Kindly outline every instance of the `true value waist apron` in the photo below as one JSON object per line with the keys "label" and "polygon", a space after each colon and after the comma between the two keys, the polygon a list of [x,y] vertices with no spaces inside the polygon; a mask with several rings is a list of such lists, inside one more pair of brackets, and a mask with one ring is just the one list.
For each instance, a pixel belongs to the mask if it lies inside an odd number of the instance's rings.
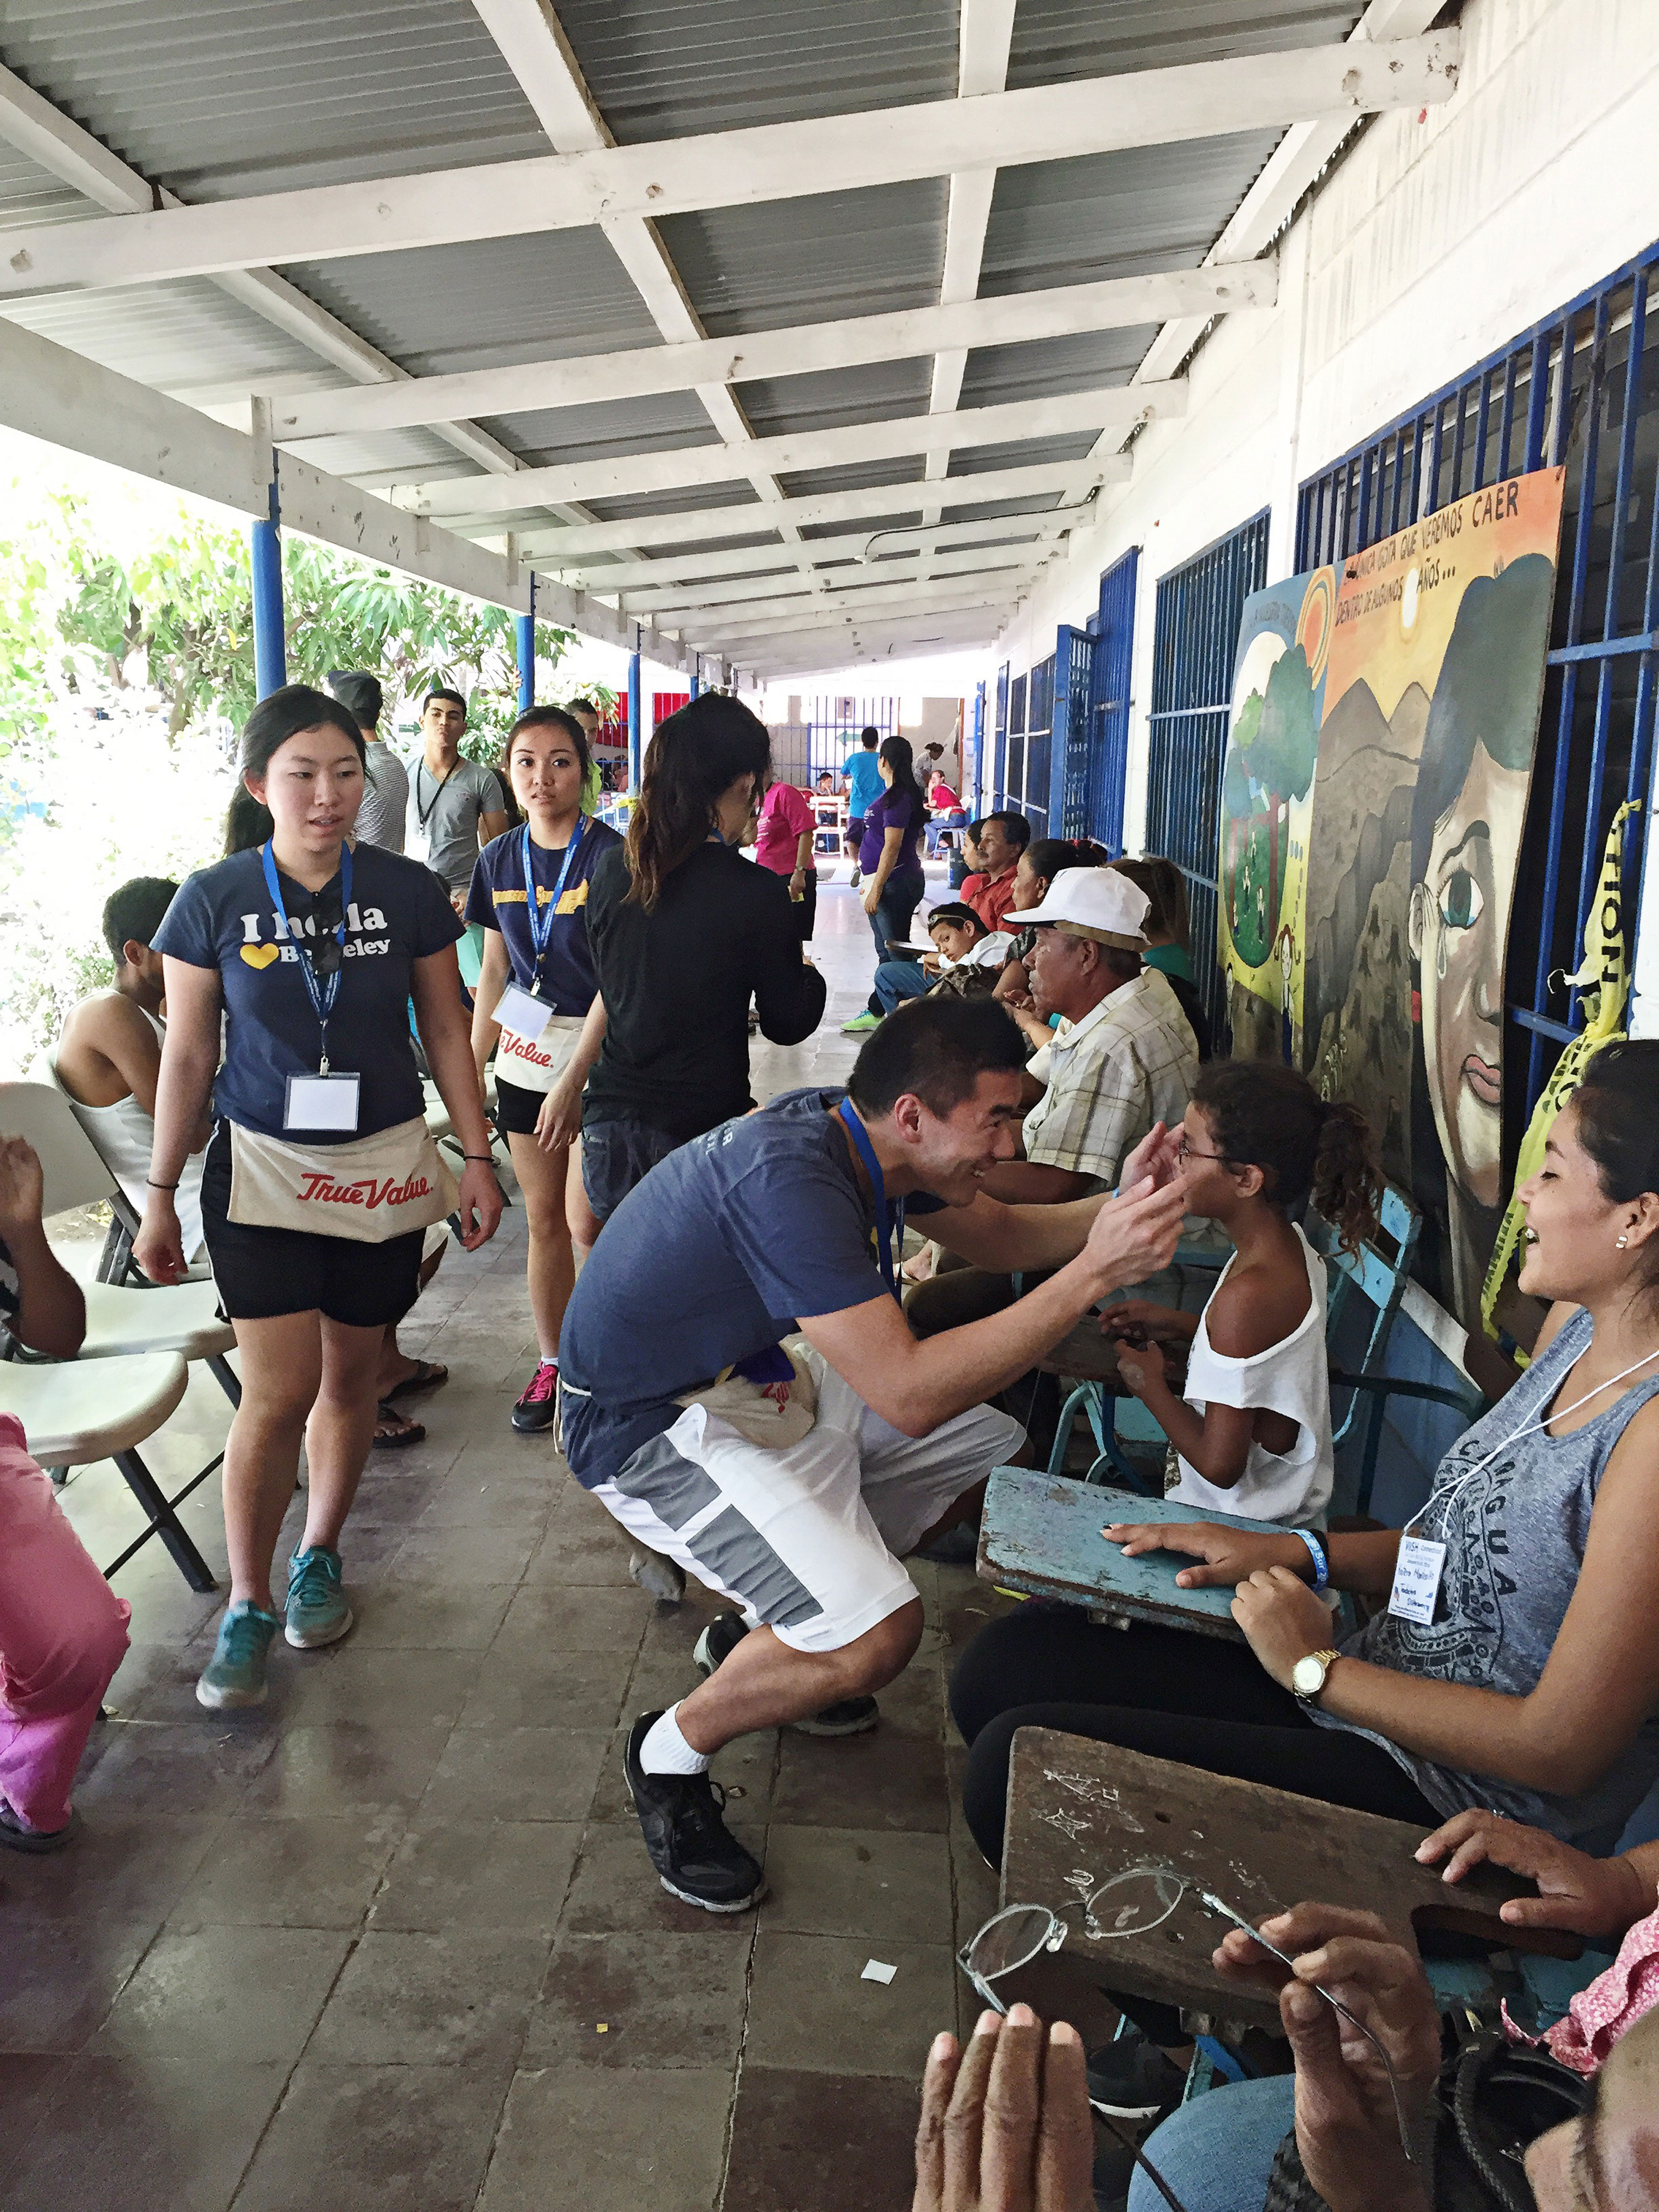
{"label": "true value waist apron", "polygon": [[300,1144],[229,1124],[232,1180],[227,1218],[240,1224],[285,1229],[374,1244],[434,1225],[456,1209],[459,1188],[443,1162],[424,1120],[417,1117],[364,1137],[325,1146]]}
{"label": "true value waist apron", "polygon": [[522,1034],[504,1019],[501,1020],[495,1068],[497,1076],[524,1090],[546,1094],[555,1086],[568,1064],[584,1026],[584,1018],[549,1014],[535,1036]]}

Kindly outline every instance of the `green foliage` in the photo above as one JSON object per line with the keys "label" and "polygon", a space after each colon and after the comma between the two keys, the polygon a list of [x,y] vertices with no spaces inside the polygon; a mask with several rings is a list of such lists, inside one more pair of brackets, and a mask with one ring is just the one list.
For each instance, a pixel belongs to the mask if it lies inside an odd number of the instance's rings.
{"label": "green foliage", "polygon": [[1249,769],[1257,784],[1277,799],[1300,799],[1310,789],[1316,762],[1318,731],[1310,678],[1304,649],[1296,645],[1279,657],[1270,672],[1258,730],[1249,747]]}
{"label": "green foliage", "polygon": [[[1242,753],[1236,745],[1230,745],[1226,752],[1223,784],[1223,803],[1224,811],[1229,817],[1238,818],[1249,817],[1254,808],[1250,780]],[[1259,705],[1259,695],[1252,694],[1248,705]]]}
{"label": "green foliage", "polygon": [[[64,643],[96,654],[100,675],[118,690],[144,682],[161,694],[173,734],[203,714],[220,715],[238,726],[256,702],[250,577],[247,544],[239,532],[189,520],[125,566],[99,546],[91,518],[66,500],[61,503],[70,527],[62,552],[72,583],[55,623]],[[332,669],[366,669],[380,678],[393,718],[435,685],[457,689],[471,700],[467,751],[484,758],[497,751],[515,708],[519,678],[513,614],[289,535],[283,542],[284,615],[289,678],[321,687]],[[572,641],[573,633],[538,624],[538,659],[556,665]]]}

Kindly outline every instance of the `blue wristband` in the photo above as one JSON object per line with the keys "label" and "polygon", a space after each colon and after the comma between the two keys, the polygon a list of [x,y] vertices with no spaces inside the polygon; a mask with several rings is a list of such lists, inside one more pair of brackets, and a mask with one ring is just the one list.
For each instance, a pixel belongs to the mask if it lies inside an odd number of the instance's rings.
{"label": "blue wristband", "polygon": [[1297,1528],[1288,1531],[1300,1539],[1307,1547],[1313,1561],[1315,1572],[1312,1586],[1316,1592],[1322,1592],[1328,1585],[1328,1561],[1324,1550],[1316,1537],[1307,1530]]}

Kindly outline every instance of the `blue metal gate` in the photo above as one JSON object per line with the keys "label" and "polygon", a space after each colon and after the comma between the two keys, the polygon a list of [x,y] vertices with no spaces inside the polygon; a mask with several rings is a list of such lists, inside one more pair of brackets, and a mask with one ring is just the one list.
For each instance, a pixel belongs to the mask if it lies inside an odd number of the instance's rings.
{"label": "blue metal gate", "polygon": [[1115,859],[1124,851],[1123,821],[1127,774],[1133,634],[1139,549],[1132,549],[1101,577],[1098,612],[1091,627],[1095,641],[1087,706],[1091,744],[1085,825],[1079,833],[1095,837]]}
{"label": "blue metal gate", "polygon": [[1243,601],[1265,583],[1269,515],[1265,511],[1157,583],[1146,852],[1174,860],[1186,878],[1189,899],[1191,951],[1199,988],[1217,1050],[1224,1051],[1227,1031],[1225,1000],[1217,963],[1217,884],[1220,787],[1238,629]]}
{"label": "blue metal gate", "polygon": [[995,736],[992,787],[992,811],[998,811],[1005,807],[1007,785],[1007,742],[1010,686],[1010,664],[1005,662],[998,671],[996,687]]}
{"label": "blue metal gate", "polygon": [[1087,632],[1063,624],[1059,628],[1054,663],[1049,812],[1050,833],[1070,838],[1088,835],[1091,762],[1089,703],[1094,641]]}
{"label": "blue metal gate", "polygon": [[[1542,716],[1517,878],[1530,893],[1514,901],[1506,968],[1505,1133],[1509,1158],[1563,1044],[1584,1026],[1581,999],[1563,980],[1575,969],[1611,818],[1624,799],[1650,801],[1659,653],[1659,338],[1646,321],[1659,258],[1656,245],[1300,488],[1297,568],[1343,560],[1423,515],[1512,473],[1565,465],[1563,533]],[[1645,810],[1627,823],[1624,866],[1626,929],[1633,944],[1646,822]]]}

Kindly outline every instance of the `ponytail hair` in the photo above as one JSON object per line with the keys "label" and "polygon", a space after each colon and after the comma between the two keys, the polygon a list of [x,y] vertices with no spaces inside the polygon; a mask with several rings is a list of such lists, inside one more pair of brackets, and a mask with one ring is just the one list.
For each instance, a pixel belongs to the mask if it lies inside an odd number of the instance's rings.
{"label": "ponytail hair", "polygon": [[650,912],[657,906],[668,877],[690,858],[710,836],[714,802],[738,778],[748,775],[763,781],[771,767],[769,738],[765,725],[748,708],[727,695],[705,693],[661,722],[645,752],[639,797],[631,812],[625,848],[632,879],[627,896]]}
{"label": "ponytail hair", "polygon": [[915,772],[913,750],[908,741],[901,737],[892,736],[884,740],[879,749],[878,758],[892,770],[891,789],[894,793],[907,795],[913,803],[913,823],[919,825],[927,823],[927,803],[924,793]]}
{"label": "ponytail hair", "polygon": [[1322,1100],[1305,1076],[1281,1064],[1253,1060],[1214,1061],[1201,1071],[1192,1097],[1208,1121],[1218,1152],[1230,1166],[1257,1165],[1264,1173],[1264,1195],[1275,1209],[1292,1220],[1302,1215],[1310,1198],[1322,1217],[1335,1229],[1341,1249],[1352,1255],[1376,1229],[1383,1183],[1369,1126],[1361,1109],[1346,1102]]}
{"label": "ponytail hair", "polygon": [[1079,866],[1097,866],[1105,865],[1109,858],[1104,848],[1087,838],[1071,839],[1048,837],[1030,842],[1023,855],[1031,872],[1049,884],[1066,868]]}
{"label": "ponytail hair", "polygon": [[1174,862],[1162,856],[1143,856],[1137,858],[1121,858],[1109,864],[1146,893],[1151,903],[1143,926],[1150,944],[1171,944],[1189,951],[1189,912],[1186,878]]}

